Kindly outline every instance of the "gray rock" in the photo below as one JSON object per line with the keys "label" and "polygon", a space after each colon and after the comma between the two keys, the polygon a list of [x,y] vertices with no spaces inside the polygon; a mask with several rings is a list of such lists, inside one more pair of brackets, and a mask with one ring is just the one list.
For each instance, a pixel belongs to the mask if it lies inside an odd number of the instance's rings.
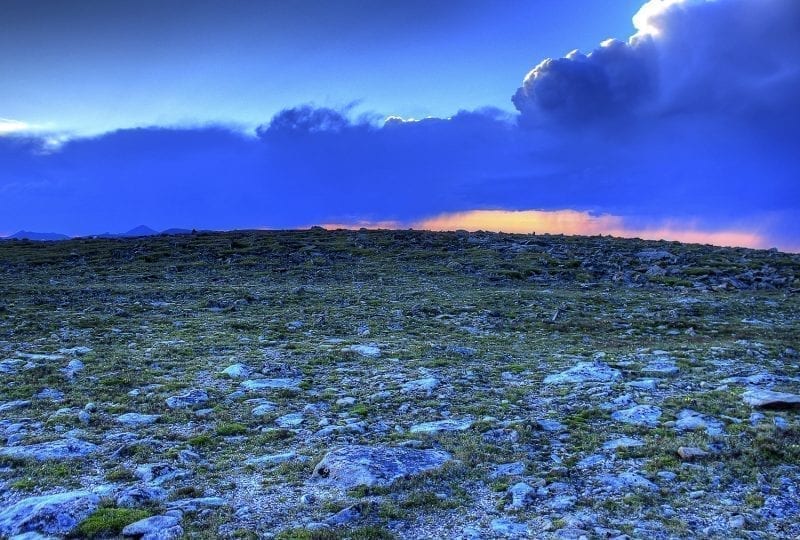
{"label": "gray rock", "polygon": [[116,417],[116,421],[121,424],[129,426],[136,426],[149,425],[157,422],[161,415],[155,415],[135,413],[125,413]]}
{"label": "gray rock", "polygon": [[492,480],[502,477],[509,476],[518,476],[524,474],[525,468],[525,463],[518,461],[509,463],[498,465],[493,472],[488,475],[489,479]]}
{"label": "gray rock", "polygon": [[62,348],[58,350],[58,352],[65,355],[76,356],[83,356],[91,352],[94,350],[86,346],[78,346],[70,348]]}
{"label": "gray rock", "polygon": [[605,455],[599,454],[593,454],[584,458],[577,462],[576,467],[579,469],[588,469],[604,463],[605,463],[607,459]]}
{"label": "gray rock", "polygon": [[201,389],[192,389],[184,393],[170,397],[165,400],[168,407],[174,409],[187,408],[207,402],[209,399],[207,392]]}
{"label": "gray rock", "polygon": [[304,417],[302,413],[290,413],[280,417],[275,420],[275,422],[279,427],[286,428],[294,428],[299,426],[304,422]]}
{"label": "gray rock", "polygon": [[724,431],[723,426],[721,422],[710,417],[705,416],[695,411],[688,409],[684,409],[678,413],[674,428],[676,431],[694,431],[705,430],[707,434],[715,436],[722,435]]}
{"label": "gray rock", "polygon": [[778,392],[761,389],[756,389],[747,391],[742,394],[742,399],[746,404],[756,408],[773,409],[777,409],[800,408],[800,395],[782,392]]}
{"label": "gray rock", "polygon": [[45,388],[35,395],[37,399],[45,399],[58,402],[63,400],[64,396],[63,392],[59,390],[51,388]]}
{"label": "gray rock", "polygon": [[671,253],[667,251],[663,250],[650,249],[646,249],[637,253],[636,256],[639,260],[643,262],[650,263],[662,260],[672,260],[676,257]]}
{"label": "gray rock", "polygon": [[168,515],[157,515],[140,520],[130,524],[123,528],[122,533],[125,536],[133,536],[140,537],[144,540],[165,540],[180,537],[183,533],[180,523],[181,520],[177,517]]}
{"label": "gray rock", "polygon": [[473,425],[474,421],[468,418],[465,418],[460,420],[450,419],[428,422],[410,426],[410,433],[417,433],[434,434],[442,432],[457,431],[463,431],[468,429]]}
{"label": "gray rock", "polygon": [[243,381],[240,385],[241,388],[248,391],[253,391],[275,389],[285,389],[298,390],[302,379],[290,378],[273,378],[271,379],[254,379]]}
{"label": "gray rock", "polygon": [[429,397],[432,392],[439,384],[439,380],[435,378],[431,377],[409,381],[403,384],[400,391],[404,393],[425,392]]}
{"label": "gray rock", "polygon": [[67,378],[74,378],[75,374],[84,369],[84,364],[79,360],[73,358],[62,371]]}
{"label": "gray rock", "polygon": [[655,379],[639,379],[626,383],[627,386],[635,388],[641,390],[647,390],[651,391],[657,389],[658,381]]}
{"label": "gray rock", "polygon": [[609,382],[617,380],[622,377],[620,371],[613,368],[602,362],[580,362],[574,366],[560,373],[547,376],[544,380],[544,384],[571,384],[589,382]]}
{"label": "gray rock", "polygon": [[643,446],[644,442],[638,439],[627,437],[622,437],[606,442],[603,446],[603,450],[616,450],[621,448],[624,449],[634,447]]}
{"label": "gray rock", "polygon": [[381,351],[377,346],[373,345],[352,345],[344,350],[353,352],[361,356],[369,358],[379,358],[381,355]]}
{"label": "gray rock", "polygon": [[506,518],[498,518],[491,521],[491,530],[496,534],[512,538],[528,537],[528,525]]}
{"label": "gray rock", "polygon": [[333,485],[346,490],[360,485],[370,486],[389,486],[398,479],[436,470],[452,459],[448,452],[432,450],[420,450],[402,447],[350,445],[340,448],[327,453],[314,469],[312,476],[312,480]]}
{"label": "gray rock", "polygon": [[340,526],[352,523],[364,517],[364,512],[367,506],[359,503],[343,509],[325,520],[325,523],[332,526]]}
{"label": "gray rock", "polygon": [[153,485],[161,485],[167,482],[175,479],[188,477],[191,474],[185,470],[177,468],[167,463],[152,463],[137,466],[134,472],[136,477],[143,481]]}
{"label": "gray rock", "polygon": [[535,497],[536,491],[533,487],[523,482],[518,482],[508,489],[507,494],[511,499],[511,503],[506,506],[506,510],[520,510],[526,507],[533,499]]}
{"label": "gray rock", "polygon": [[245,379],[249,376],[251,372],[249,368],[246,365],[239,363],[228,366],[221,373],[231,378],[236,379]]}
{"label": "gray rock", "polygon": [[537,425],[543,430],[549,432],[557,432],[566,429],[565,425],[557,421],[548,419],[537,419]]}
{"label": "gray rock", "polygon": [[126,488],[119,493],[116,498],[116,504],[120,507],[133,508],[140,507],[149,503],[161,501],[165,500],[167,496],[167,491],[162,488],[155,486],[139,485]]}
{"label": "gray rock", "polygon": [[678,373],[679,369],[674,360],[667,358],[662,359],[657,359],[650,362],[641,370],[644,373],[651,374],[670,375],[674,375]]}
{"label": "gray rock", "polygon": [[167,506],[174,510],[180,510],[186,512],[193,512],[203,508],[217,508],[230,505],[228,501],[220,497],[197,497],[199,498],[183,499],[169,502]]}
{"label": "gray rock", "polygon": [[274,454],[270,454],[251,458],[245,461],[245,464],[257,466],[273,466],[282,463],[298,459],[298,455],[294,452],[289,452]]}
{"label": "gray rock", "polygon": [[276,404],[270,402],[266,402],[259,405],[253,408],[251,412],[253,416],[264,416],[272,412],[276,409]]}
{"label": "gray rock", "polygon": [[612,413],[612,418],[617,421],[630,424],[652,427],[657,426],[662,412],[660,408],[652,405],[638,405],[627,409],[625,409]]}
{"label": "gray rock", "polygon": [[10,457],[16,459],[30,459],[40,461],[75,459],[82,458],[98,450],[97,445],[88,442],[73,438],[67,438],[54,441],[21,446],[9,447],[0,449],[0,456]]}
{"label": "gray rock", "polygon": [[624,472],[617,475],[609,474],[602,474],[597,477],[598,481],[608,489],[615,491],[621,491],[638,489],[642,489],[652,491],[658,491],[658,486],[637,473],[629,472]]}
{"label": "gray rock", "polygon": [[16,400],[0,404],[0,413],[4,413],[12,410],[29,407],[31,405],[31,401],[27,400]]}
{"label": "gray rock", "polygon": [[11,505],[0,511],[0,536],[9,536],[32,531],[48,534],[64,535],[74,529],[77,524],[91,514],[98,506],[101,497],[91,492],[82,490],[42,496],[25,498]]}

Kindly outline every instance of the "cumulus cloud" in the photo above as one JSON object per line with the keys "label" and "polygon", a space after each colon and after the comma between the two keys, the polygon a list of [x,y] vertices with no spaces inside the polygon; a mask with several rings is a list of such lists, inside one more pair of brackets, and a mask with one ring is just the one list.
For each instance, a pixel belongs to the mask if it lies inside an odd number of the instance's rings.
{"label": "cumulus cloud", "polygon": [[800,52],[800,2],[793,0],[649,0],[633,18],[637,32],[626,41],[609,40],[587,55],[574,51],[559,59],[546,59],[530,71],[512,99],[524,123],[535,124],[551,119],[584,122],[635,114],[650,119],[668,114],[741,114],[750,119],[769,114],[800,114],[800,71],[797,59]]}
{"label": "cumulus cloud", "polygon": [[3,118],[0,118],[0,136],[6,135],[14,133],[21,132],[28,130],[31,127],[26,123],[21,121]]}

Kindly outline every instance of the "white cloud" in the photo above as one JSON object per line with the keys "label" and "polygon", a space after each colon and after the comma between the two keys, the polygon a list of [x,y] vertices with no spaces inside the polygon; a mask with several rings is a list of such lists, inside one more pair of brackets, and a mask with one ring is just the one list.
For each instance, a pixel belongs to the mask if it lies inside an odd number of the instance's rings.
{"label": "white cloud", "polygon": [[31,129],[30,125],[24,122],[10,119],[0,118],[0,136],[7,135],[18,132],[27,131]]}

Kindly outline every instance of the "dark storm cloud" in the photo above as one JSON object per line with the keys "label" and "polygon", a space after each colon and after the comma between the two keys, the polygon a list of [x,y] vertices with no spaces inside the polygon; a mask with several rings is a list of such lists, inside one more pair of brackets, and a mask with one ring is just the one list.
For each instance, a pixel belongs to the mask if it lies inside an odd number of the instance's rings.
{"label": "dark storm cloud", "polygon": [[644,5],[633,20],[639,31],[626,42],[609,40],[587,55],[574,51],[564,58],[544,60],[529,73],[512,99],[524,122],[530,124],[554,119],[578,122],[637,115],[649,119],[667,114],[708,114],[741,115],[745,118],[761,115],[797,115],[800,108],[800,70],[797,65],[800,52],[800,3],[795,0],[654,0]]}

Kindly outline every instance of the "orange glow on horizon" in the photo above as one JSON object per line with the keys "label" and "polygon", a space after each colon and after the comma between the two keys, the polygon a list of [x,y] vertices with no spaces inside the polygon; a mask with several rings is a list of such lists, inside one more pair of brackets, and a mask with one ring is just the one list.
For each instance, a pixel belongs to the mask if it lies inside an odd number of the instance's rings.
{"label": "orange glow on horizon", "polygon": [[735,229],[705,230],[699,228],[692,222],[671,221],[663,225],[651,228],[637,228],[627,226],[623,217],[609,214],[592,215],[588,212],[565,209],[548,211],[542,210],[475,210],[442,214],[415,222],[405,224],[397,221],[362,221],[351,223],[334,223],[322,225],[327,229],[395,229],[408,228],[438,231],[468,230],[473,231],[481,230],[494,232],[580,235],[591,236],[601,234],[629,238],[639,238],[649,240],[664,240],[731,247],[768,248],[768,240],[759,232]]}

